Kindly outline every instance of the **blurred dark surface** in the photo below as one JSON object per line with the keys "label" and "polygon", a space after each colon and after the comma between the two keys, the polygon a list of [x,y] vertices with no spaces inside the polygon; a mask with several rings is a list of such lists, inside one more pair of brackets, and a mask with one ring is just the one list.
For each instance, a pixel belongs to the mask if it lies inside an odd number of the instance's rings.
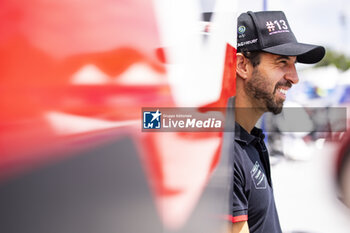
{"label": "blurred dark surface", "polygon": [[86,233],[145,232],[151,233],[162,232],[162,225],[156,212],[155,206],[134,144],[130,138],[125,137],[78,154],[60,162],[43,167],[1,184],[0,189],[0,232],[13,233],[77,233],[82,232]]}

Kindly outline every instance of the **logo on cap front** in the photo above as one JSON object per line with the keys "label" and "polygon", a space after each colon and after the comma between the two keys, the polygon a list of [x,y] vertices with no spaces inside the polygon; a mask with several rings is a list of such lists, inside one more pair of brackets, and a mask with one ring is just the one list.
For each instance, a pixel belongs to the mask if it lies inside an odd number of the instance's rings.
{"label": "logo on cap front", "polygon": [[266,27],[269,33],[269,35],[280,33],[286,32],[290,32],[287,23],[286,25],[286,21],[281,19],[282,20],[266,21]]}
{"label": "logo on cap front", "polygon": [[246,27],[244,26],[240,26],[238,29],[238,33],[241,34],[242,34],[246,31]]}

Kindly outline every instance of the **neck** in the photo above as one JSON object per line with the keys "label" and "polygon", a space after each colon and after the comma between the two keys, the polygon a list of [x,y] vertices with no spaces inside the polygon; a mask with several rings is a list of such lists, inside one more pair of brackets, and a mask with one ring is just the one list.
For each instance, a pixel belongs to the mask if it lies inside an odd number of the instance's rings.
{"label": "neck", "polygon": [[238,124],[239,124],[249,133],[251,132],[257,122],[264,112],[264,110],[260,108],[260,109],[255,107],[251,102],[247,101],[247,96],[236,96],[235,107],[235,119]]}

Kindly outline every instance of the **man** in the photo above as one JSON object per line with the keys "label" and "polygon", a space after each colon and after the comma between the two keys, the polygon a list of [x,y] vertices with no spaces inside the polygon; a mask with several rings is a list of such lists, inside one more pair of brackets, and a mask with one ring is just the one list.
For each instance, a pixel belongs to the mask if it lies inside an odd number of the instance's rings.
{"label": "man", "polygon": [[238,25],[236,77],[235,120],[234,159],[234,184],[232,196],[232,205],[230,218],[233,223],[230,232],[240,232],[279,233],[281,229],[273,195],[268,152],[263,140],[264,136],[261,129],[256,128],[255,124],[264,112],[280,113],[288,90],[299,81],[295,66],[296,62],[312,64],[318,62],[324,57],[325,49],[320,46],[298,43],[283,12],[279,11],[267,11],[263,12],[249,12],[241,14],[238,19]]}

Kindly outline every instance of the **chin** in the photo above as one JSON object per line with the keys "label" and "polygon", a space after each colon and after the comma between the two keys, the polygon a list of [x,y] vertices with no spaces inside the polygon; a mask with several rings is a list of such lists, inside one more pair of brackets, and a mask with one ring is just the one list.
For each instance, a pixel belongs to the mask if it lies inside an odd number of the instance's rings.
{"label": "chin", "polygon": [[275,115],[280,114],[282,112],[283,108],[283,102],[281,103],[276,103],[272,105],[267,105],[267,107],[268,111],[273,113]]}
{"label": "chin", "polygon": [[281,113],[283,108],[282,107],[280,108],[274,108],[273,111],[270,111],[275,115],[280,114]]}

